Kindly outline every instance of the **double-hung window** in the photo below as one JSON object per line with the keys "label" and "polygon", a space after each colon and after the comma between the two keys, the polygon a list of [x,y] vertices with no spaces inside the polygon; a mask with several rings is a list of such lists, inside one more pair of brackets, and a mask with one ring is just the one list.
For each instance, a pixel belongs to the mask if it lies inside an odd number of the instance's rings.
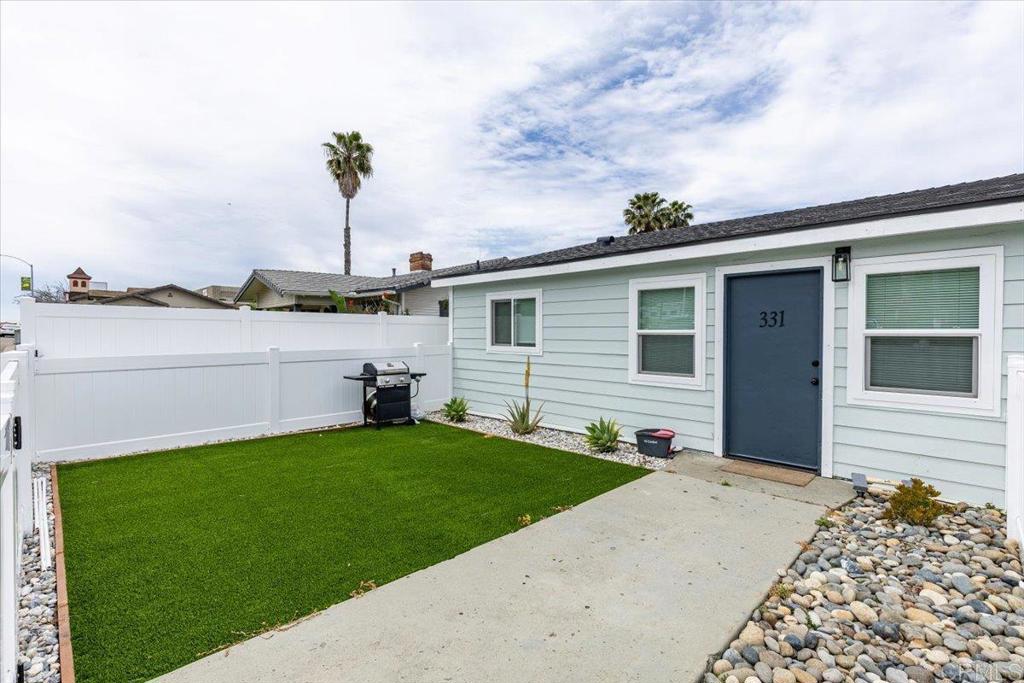
{"label": "double-hung window", "polygon": [[866,259],[855,262],[851,290],[848,395],[850,403],[869,403],[935,410],[966,410],[982,414],[998,413],[1001,284],[1001,248],[990,248],[932,254]]}
{"label": "double-hung window", "polygon": [[535,354],[541,354],[542,330],[542,295],[540,289],[511,292],[489,293],[486,298],[487,352],[507,352]]}
{"label": "double-hung window", "polygon": [[696,274],[631,280],[629,284],[629,338],[628,343],[629,381],[634,383],[704,388],[704,340],[704,274]]}

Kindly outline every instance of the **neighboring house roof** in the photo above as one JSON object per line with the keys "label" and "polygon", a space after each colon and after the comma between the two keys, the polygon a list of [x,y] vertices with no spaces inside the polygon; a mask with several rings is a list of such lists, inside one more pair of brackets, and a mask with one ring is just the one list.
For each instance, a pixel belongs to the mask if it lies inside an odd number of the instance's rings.
{"label": "neighboring house roof", "polygon": [[79,265],[76,270],[66,276],[68,278],[73,278],[91,280],[91,276],[89,276]]}
{"label": "neighboring house roof", "polygon": [[[775,232],[793,231],[882,217],[934,211],[971,204],[1004,202],[1024,198],[1024,173],[1009,176],[804,208],[634,235],[616,236],[613,241],[601,240],[571,247],[503,261],[495,265],[481,263],[480,272],[506,271],[687,245],[696,243],[723,240]],[[462,273],[440,274],[435,272],[434,279],[457,276]]]}
{"label": "neighboring house roof", "polygon": [[115,297],[98,300],[91,303],[102,305],[123,303],[128,300],[135,300],[147,303],[147,304],[165,307],[169,307],[168,303],[142,294],[138,292],[132,292]]}
{"label": "neighboring house roof", "polygon": [[118,302],[128,298],[135,298],[148,301],[152,301],[164,305],[168,304],[151,297],[150,295],[161,290],[166,290],[168,289],[206,301],[214,305],[226,308],[234,308],[233,305],[171,283],[163,285],[149,288],[135,289],[128,293],[115,297],[103,300],[101,304],[110,304]]}
{"label": "neighboring house roof", "polygon": [[[449,275],[461,275],[476,271],[477,265],[473,263],[426,271],[416,271],[394,276],[382,277],[271,269],[254,269],[234,298],[237,303],[254,281],[260,282],[279,295],[326,296],[330,290],[341,294],[382,293],[398,292],[428,286],[433,278]],[[507,262],[507,257],[480,262],[481,269]]]}

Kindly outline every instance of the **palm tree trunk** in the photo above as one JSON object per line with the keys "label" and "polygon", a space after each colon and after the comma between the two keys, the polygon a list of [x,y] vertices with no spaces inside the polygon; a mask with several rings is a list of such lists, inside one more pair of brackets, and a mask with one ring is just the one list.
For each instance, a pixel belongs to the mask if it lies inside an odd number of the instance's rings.
{"label": "palm tree trunk", "polygon": [[350,207],[350,199],[346,198],[345,224],[343,241],[344,243],[344,275],[351,275],[351,233],[349,221]]}

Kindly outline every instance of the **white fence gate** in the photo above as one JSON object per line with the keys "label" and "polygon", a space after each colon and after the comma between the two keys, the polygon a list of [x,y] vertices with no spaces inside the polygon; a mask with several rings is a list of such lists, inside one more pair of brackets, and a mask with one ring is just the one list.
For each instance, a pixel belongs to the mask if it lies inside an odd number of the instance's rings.
{"label": "white fence gate", "polygon": [[5,354],[0,364],[0,683],[13,683],[16,675],[18,632],[17,617],[20,592],[20,573],[23,536],[31,529],[31,464],[28,450],[23,448],[19,450],[14,449],[15,418],[24,406],[25,366],[23,353]]}

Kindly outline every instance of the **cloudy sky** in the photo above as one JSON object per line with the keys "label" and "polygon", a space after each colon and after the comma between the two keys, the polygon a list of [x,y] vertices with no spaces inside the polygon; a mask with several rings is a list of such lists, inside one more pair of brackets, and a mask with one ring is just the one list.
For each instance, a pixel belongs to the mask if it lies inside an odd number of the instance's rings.
{"label": "cloudy sky", "polygon": [[[725,4],[512,4],[2,3],[0,26],[0,250],[35,262],[37,282],[55,282],[79,265],[111,286],[240,284],[253,267],[340,271],[343,202],[324,170],[320,145],[332,130],[360,130],[375,147],[375,174],[353,202],[353,271],[364,275],[404,271],[409,251],[430,250],[436,266],[560,247],[623,230],[620,211],[633,193],[650,190],[690,202],[703,221],[1024,171],[1024,5],[1016,3]],[[19,264],[2,258],[2,318],[13,319]]]}

